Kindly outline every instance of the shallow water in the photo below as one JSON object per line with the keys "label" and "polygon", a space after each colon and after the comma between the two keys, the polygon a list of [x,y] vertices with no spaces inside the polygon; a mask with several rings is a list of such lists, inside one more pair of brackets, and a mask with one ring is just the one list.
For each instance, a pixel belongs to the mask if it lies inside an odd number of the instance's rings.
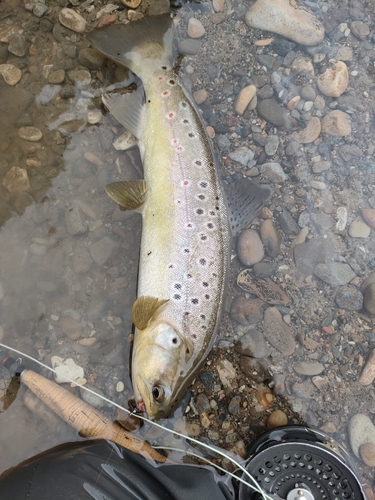
{"label": "shallow water", "polygon": [[[131,307],[135,299],[138,253],[141,230],[140,216],[119,211],[103,191],[107,182],[140,178],[141,168],[137,150],[117,151],[112,144],[124,130],[100,105],[101,89],[129,77],[109,62],[79,77],[79,82],[68,87],[68,75],[62,84],[48,83],[52,71],[83,69],[75,53],[89,45],[84,36],[61,27],[56,19],[61,6],[53,4],[41,20],[25,9],[21,2],[8,0],[0,5],[0,17],[5,27],[23,27],[28,51],[22,58],[9,53],[7,61],[22,69],[22,78],[14,88],[0,80],[0,334],[2,341],[50,365],[52,356],[71,358],[84,369],[87,385],[126,407],[133,394],[128,371],[131,334]],[[374,269],[374,230],[365,238],[353,238],[336,228],[338,206],[347,207],[349,224],[359,217],[362,208],[373,207],[375,191],[374,139],[370,101],[374,86],[367,70],[374,60],[374,44],[366,46],[352,35],[325,39],[331,50],[346,44],[355,50],[348,64],[351,74],[346,101],[339,102],[352,118],[352,134],[346,138],[322,136],[320,141],[302,146],[292,155],[285,152],[293,132],[274,128],[252,111],[240,119],[233,111],[234,98],[242,87],[271,74],[256,58],[269,50],[253,46],[253,41],[268,36],[248,28],[243,21],[247,5],[227,2],[225,21],[212,23],[210,4],[187,4],[180,12],[182,37],[186,36],[186,19],[193,14],[204,22],[207,33],[198,56],[185,58],[182,65],[195,89],[205,88],[210,100],[202,105],[209,122],[219,132],[224,175],[249,174],[250,169],[228,159],[228,152],[243,146],[251,147],[257,158],[282,164],[286,180],[272,179],[261,173],[261,182],[270,184],[274,192],[269,208],[275,217],[286,208],[301,228],[307,225],[311,236],[328,242],[323,249],[341,263],[348,262],[355,273],[351,285],[358,289],[361,281]],[[306,422],[331,433],[338,441],[348,444],[347,425],[352,414],[360,412],[373,417],[375,392],[357,381],[375,340],[374,319],[362,310],[350,311],[334,302],[338,288],[314,277],[314,253],[304,259],[307,270],[298,268],[290,251],[295,235],[283,232],[277,222],[282,247],[277,257],[264,259],[277,264],[274,280],[283,288],[291,302],[279,308],[297,343],[290,358],[268,345],[268,355],[253,368],[239,369],[243,360],[232,344],[251,328],[235,321],[229,311],[234,298],[244,293],[233,283],[242,267],[233,255],[232,276],[218,350],[214,350],[204,368],[212,382],[206,384],[198,377],[185,401],[190,434],[195,432],[226,449],[245,446],[264,429],[267,417],[276,407],[284,410],[290,421]],[[0,472],[33,455],[60,443],[81,438],[72,430],[46,412],[39,417],[22,387],[14,403],[0,414]],[[12,166],[26,169],[30,185],[26,191],[10,191],[2,184]],[[309,375],[298,375],[293,367],[297,361],[319,361],[325,368],[314,386]],[[232,391],[223,388],[216,367],[226,359],[237,369]],[[280,71],[284,86],[315,84],[319,66],[315,65],[315,77],[298,77],[292,83],[287,71]],[[36,126],[44,136],[34,143],[18,137],[20,126]],[[277,135],[280,143],[274,154],[265,159],[260,138]],[[263,397],[281,378],[285,376],[284,390],[270,405]],[[206,423],[196,402],[200,393],[206,394],[211,403]],[[322,160],[331,161],[331,169],[314,175],[310,166]],[[0,395],[4,393],[11,379],[1,368]],[[145,427],[143,431],[149,439],[162,439],[162,433]],[[83,13],[92,21],[100,7],[94,1],[92,11]],[[235,414],[228,407],[238,395],[240,408]],[[181,408],[167,425],[175,425],[183,417]],[[357,463],[365,479],[371,483],[371,472]],[[324,189],[315,189],[311,181],[325,182]],[[115,419],[116,412],[104,405],[104,411]],[[115,388],[122,381],[125,387],[120,393]],[[256,322],[261,332],[262,319]],[[259,229],[259,219],[252,227]]]}

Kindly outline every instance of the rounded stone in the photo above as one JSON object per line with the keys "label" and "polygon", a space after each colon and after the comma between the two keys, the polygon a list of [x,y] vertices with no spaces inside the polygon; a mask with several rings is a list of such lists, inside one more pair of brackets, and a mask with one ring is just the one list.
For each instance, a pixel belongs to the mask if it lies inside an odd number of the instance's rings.
{"label": "rounded stone", "polygon": [[20,80],[22,76],[22,73],[20,69],[11,64],[0,64],[0,73],[3,77],[5,81],[8,85],[13,86],[17,84]]}
{"label": "rounded stone", "polygon": [[236,351],[240,354],[246,356],[257,358],[262,358],[267,357],[269,353],[265,339],[262,333],[255,329],[251,329],[242,336],[238,341],[235,346]]}
{"label": "rounded stone", "polygon": [[195,39],[203,37],[205,34],[205,29],[201,22],[199,20],[192,17],[192,18],[189,19],[188,24],[188,28],[187,32],[189,37]]}
{"label": "rounded stone", "polygon": [[366,362],[365,366],[361,374],[359,379],[359,383],[364,386],[368,386],[369,385],[374,381],[375,377],[375,350],[373,350],[370,355]]}
{"label": "rounded stone", "polygon": [[65,72],[63,69],[59,69],[50,73],[48,76],[48,82],[52,84],[59,84],[63,82],[65,78]]}
{"label": "rounded stone", "polygon": [[194,101],[199,105],[206,101],[208,97],[208,93],[205,89],[202,89],[195,91],[193,94]]}
{"label": "rounded stone", "polygon": [[30,185],[28,177],[27,170],[19,167],[14,166],[6,173],[3,179],[3,186],[11,193],[19,191],[26,191],[30,189]]}
{"label": "rounded stone", "polygon": [[375,315],[375,284],[371,284],[366,287],[366,288],[364,292],[364,307],[367,312],[372,315]]}
{"label": "rounded stone", "polygon": [[261,261],[264,257],[264,248],[261,240],[258,234],[255,230],[249,229],[245,229],[240,235],[237,242],[237,255],[242,265],[249,267]]}
{"label": "rounded stone", "polygon": [[324,39],[324,27],[312,12],[302,7],[297,7],[297,5],[289,0],[257,0],[248,11],[245,18],[246,23],[253,28],[269,31],[283,36],[300,44],[311,46],[317,45]]}
{"label": "rounded stone", "polygon": [[364,444],[370,443],[375,446],[375,427],[370,419],[367,415],[363,414],[355,414],[350,420],[348,426],[348,431],[350,444],[353,452],[356,457],[359,458],[359,451],[360,447]]}
{"label": "rounded stone", "polygon": [[281,410],[274,410],[268,418],[267,423],[267,427],[268,429],[272,429],[283,426],[288,424],[288,419],[285,413]]}
{"label": "rounded stone", "polygon": [[65,335],[74,340],[78,339],[81,335],[82,331],[82,327],[80,323],[72,318],[68,316],[62,319],[61,327],[63,332],[65,333]]}
{"label": "rounded stone", "polygon": [[322,120],[322,132],[328,135],[337,136],[348,136],[351,132],[351,123],[350,116],[346,113],[340,110],[334,110],[327,114]]}
{"label": "rounded stone", "polygon": [[245,111],[247,107],[255,96],[256,94],[256,87],[253,85],[249,85],[241,89],[236,98],[234,106],[235,111],[237,114],[242,115]]}
{"label": "rounded stone", "polygon": [[347,88],[349,80],[349,76],[348,71],[346,64],[342,61],[338,61],[332,68],[328,68],[325,72],[318,77],[317,84],[319,89],[324,95],[332,97],[339,97]]}
{"label": "rounded stone", "polygon": [[352,286],[342,286],[338,291],[335,298],[336,303],[340,308],[353,311],[362,309],[363,305],[363,296],[361,292]]}
{"label": "rounded stone", "polygon": [[265,306],[264,302],[259,299],[249,299],[245,297],[241,296],[236,296],[232,303],[231,310],[231,318],[240,324],[244,326],[254,325],[259,321],[263,319],[263,313]]}
{"label": "rounded stone", "polygon": [[15,55],[19,57],[23,57],[26,54],[27,50],[27,44],[26,39],[23,34],[16,33],[11,36],[9,40],[8,51]]}
{"label": "rounded stone", "polygon": [[32,142],[38,142],[42,137],[42,133],[38,128],[31,126],[24,126],[26,127],[21,127],[18,131],[18,133],[19,137],[25,140]]}
{"label": "rounded stone", "polygon": [[293,368],[296,373],[300,375],[311,376],[315,376],[321,374],[324,370],[324,366],[320,363],[316,361],[301,361],[303,362],[298,362],[293,365]]}
{"label": "rounded stone", "polygon": [[69,78],[75,86],[75,87],[79,89],[83,89],[89,86],[91,82],[91,75],[89,71],[85,70],[73,70],[68,72]]}
{"label": "rounded stone", "polygon": [[362,460],[367,466],[371,467],[375,467],[375,444],[369,443],[365,443],[360,446],[359,450],[359,454]]}
{"label": "rounded stone", "polygon": [[257,110],[261,117],[272,124],[278,127],[283,127],[288,129],[293,125],[287,111],[285,108],[280,106],[275,98],[261,100],[257,105]]}
{"label": "rounded stone", "polygon": [[306,127],[297,133],[297,139],[299,143],[306,144],[314,142],[319,136],[321,131],[321,123],[319,117],[312,117],[308,122]]}
{"label": "rounded stone", "polygon": [[68,8],[63,8],[59,14],[59,22],[64,26],[68,28],[77,33],[83,33],[86,28],[86,20],[79,14],[72,9]]}
{"label": "rounded stone", "polygon": [[260,226],[260,237],[262,241],[265,248],[266,252],[269,256],[273,258],[277,256],[280,250],[280,241],[278,233],[276,227],[274,223],[271,219],[267,219],[262,222]]}
{"label": "rounded stone", "polygon": [[363,40],[370,34],[370,29],[368,25],[361,21],[357,20],[351,23],[351,29],[353,33],[358,39]]}
{"label": "rounded stone", "polygon": [[103,55],[93,48],[83,48],[79,53],[78,58],[79,62],[84,66],[91,70],[99,69],[103,64],[105,60],[105,56]]}
{"label": "rounded stone", "polygon": [[292,354],[295,349],[295,340],[289,327],[284,323],[281,315],[277,308],[273,307],[270,307],[266,309],[264,316],[263,331],[266,338],[270,344],[283,354],[287,356]]}
{"label": "rounded stone", "polygon": [[353,238],[361,238],[365,239],[369,237],[371,232],[371,229],[365,222],[356,220],[351,223],[349,227],[349,235]]}
{"label": "rounded stone", "polygon": [[323,263],[318,263],[315,267],[314,271],[315,275],[319,277],[323,281],[331,285],[335,286],[344,285],[346,284],[356,277],[356,276],[352,269],[348,264],[336,262],[332,262],[327,264]]}
{"label": "rounded stone", "polygon": [[371,228],[375,228],[375,209],[370,208],[366,208],[362,210],[362,216],[364,220]]}
{"label": "rounded stone", "polygon": [[368,285],[373,284],[375,284],[375,271],[374,271],[370,273],[361,284],[360,288],[363,293],[365,289],[366,289]]}

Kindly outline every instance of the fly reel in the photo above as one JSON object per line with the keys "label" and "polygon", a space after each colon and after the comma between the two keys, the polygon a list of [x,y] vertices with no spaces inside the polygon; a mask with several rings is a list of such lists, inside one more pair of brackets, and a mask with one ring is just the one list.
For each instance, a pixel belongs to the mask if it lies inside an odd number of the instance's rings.
{"label": "fly reel", "polygon": [[[250,451],[251,458],[246,467],[248,471],[255,479],[264,492],[276,500],[365,500],[365,495],[358,478],[354,471],[352,462],[347,452],[336,442],[331,438],[318,430],[313,430],[303,426],[285,426],[270,431],[261,436],[253,444]],[[239,500],[261,500],[263,496],[241,483],[239,494]]]}

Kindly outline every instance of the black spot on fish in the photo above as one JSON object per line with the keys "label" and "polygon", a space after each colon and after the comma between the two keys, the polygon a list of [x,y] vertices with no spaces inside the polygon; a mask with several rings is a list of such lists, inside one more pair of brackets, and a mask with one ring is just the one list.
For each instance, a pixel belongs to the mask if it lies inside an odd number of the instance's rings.
{"label": "black spot on fish", "polygon": [[172,343],[177,344],[178,340],[175,336],[172,340]]}
{"label": "black spot on fish", "polygon": [[207,182],[203,182],[205,181],[199,183],[200,187],[205,188],[207,188]]}
{"label": "black spot on fish", "polygon": [[192,338],[195,339],[197,338],[196,334],[192,334]]}
{"label": "black spot on fish", "polygon": [[195,163],[197,166],[201,166],[202,164],[203,163],[199,160],[196,160]]}
{"label": "black spot on fish", "polygon": [[184,119],[183,122],[183,124],[187,124],[190,122],[186,119]]}
{"label": "black spot on fish", "polygon": [[207,293],[205,296],[205,300],[206,298],[208,300],[210,297]]}
{"label": "black spot on fish", "polygon": [[175,300],[180,300],[181,298],[182,297],[178,294],[176,294],[173,296]]}
{"label": "black spot on fish", "polygon": [[210,285],[206,282],[204,282],[201,284],[205,287],[208,287]]}
{"label": "black spot on fish", "polygon": [[193,133],[189,133],[188,135],[191,139],[192,137],[193,139],[194,135]]}
{"label": "black spot on fish", "polygon": [[192,300],[191,298],[191,303],[196,305],[197,303],[198,305],[199,301],[197,298],[193,298]]}
{"label": "black spot on fish", "polygon": [[175,84],[175,81],[171,79],[169,82],[172,86],[173,85]]}
{"label": "black spot on fish", "polygon": [[207,319],[206,318],[206,317],[203,313],[201,316],[200,314],[200,318],[203,320]]}
{"label": "black spot on fish", "polygon": [[201,238],[202,242],[203,241],[207,240],[207,236],[206,235],[202,235]]}
{"label": "black spot on fish", "polygon": [[206,197],[202,194],[201,194],[197,196],[199,198],[197,199],[204,200],[205,198]]}
{"label": "black spot on fish", "polygon": [[179,289],[181,289],[181,284],[179,283],[175,283],[174,286],[174,288]]}
{"label": "black spot on fish", "polygon": [[214,227],[215,226],[211,223],[208,223],[207,226],[209,229],[213,229]]}
{"label": "black spot on fish", "polygon": [[184,109],[185,108],[187,107],[187,103],[183,101],[182,100],[181,105]]}
{"label": "black spot on fish", "polygon": [[199,261],[199,263],[203,266],[205,266],[207,262],[205,258],[201,258]]}
{"label": "black spot on fish", "polygon": [[167,70],[167,67],[166,66],[162,66],[161,69],[163,70]]}
{"label": "black spot on fish", "polygon": [[196,212],[199,216],[200,215],[204,214],[204,210],[200,208],[196,210]]}
{"label": "black spot on fish", "polygon": [[147,253],[147,256],[151,255],[152,251],[151,251]]}

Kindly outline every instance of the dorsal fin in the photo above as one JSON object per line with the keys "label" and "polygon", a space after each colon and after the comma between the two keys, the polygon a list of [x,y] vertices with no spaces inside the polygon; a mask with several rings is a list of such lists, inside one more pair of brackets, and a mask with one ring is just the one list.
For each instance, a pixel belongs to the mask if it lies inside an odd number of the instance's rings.
{"label": "dorsal fin", "polygon": [[138,180],[136,181],[121,181],[115,182],[108,184],[105,188],[106,192],[110,198],[112,198],[115,202],[119,204],[122,209],[127,210],[135,210],[139,208],[144,203],[146,195],[147,189],[145,180]]}
{"label": "dorsal fin", "polygon": [[249,227],[254,218],[259,214],[265,204],[272,194],[271,190],[268,186],[262,187],[258,186],[248,179],[241,179],[226,186],[225,190],[227,197],[229,216],[229,220],[233,236],[236,236],[245,228]]}
{"label": "dorsal fin", "polygon": [[150,296],[140,296],[135,302],[132,309],[132,319],[134,324],[138,330],[142,330],[146,327],[148,323],[151,318],[159,308],[169,301],[160,299]]}

